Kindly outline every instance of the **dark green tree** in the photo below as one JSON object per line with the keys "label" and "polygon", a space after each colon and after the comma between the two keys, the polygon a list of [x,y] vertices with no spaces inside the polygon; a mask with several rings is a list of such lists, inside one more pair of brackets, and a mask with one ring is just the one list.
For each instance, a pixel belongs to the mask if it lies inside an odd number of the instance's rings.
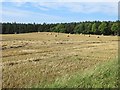
{"label": "dark green tree", "polygon": [[118,35],[119,33],[119,28],[118,23],[113,23],[112,27],[111,28],[112,32],[113,30],[114,35]]}
{"label": "dark green tree", "polygon": [[97,30],[97,26],[95,22],[92,26],[92,33],[95,34]]}
{"label": "dark green tree", "polygon": [[98,28],[98,29],[102,35],[103,34],[106,35],[107,33],[107,24],[104,22],[102,22]]}
{"label": "dark green tree", "polygon": [[81,34],[79,33],[83,33],[83,29],[84,27],[82,23],[81,23],[77,25],[74,30],[74,33]]}

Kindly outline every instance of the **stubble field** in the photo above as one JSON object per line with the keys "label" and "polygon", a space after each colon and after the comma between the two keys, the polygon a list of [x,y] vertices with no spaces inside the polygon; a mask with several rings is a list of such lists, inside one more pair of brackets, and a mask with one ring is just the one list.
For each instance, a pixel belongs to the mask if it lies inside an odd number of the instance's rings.
{"label": "stubble field", "polygon": [[116,36],[105,36],[91,35],[89,38],[89,35],[69,34],[42,32],[38,33],[16,34],[2,35],[2,65],[3,63],[2,72],[3,78],[2,87],[5,88],[46,88],[44,87],[53,88],[58,88],[60,87],[65,88],[69,87],[70,88],[74,87],[75,88],[81,87],[82,88],[87,87],[85,88],[91,87],[95,88],[106,87],[106,88],[111,87],[116,87],[118,86],[117,81],[117,68],[118,46],[118,37]]}

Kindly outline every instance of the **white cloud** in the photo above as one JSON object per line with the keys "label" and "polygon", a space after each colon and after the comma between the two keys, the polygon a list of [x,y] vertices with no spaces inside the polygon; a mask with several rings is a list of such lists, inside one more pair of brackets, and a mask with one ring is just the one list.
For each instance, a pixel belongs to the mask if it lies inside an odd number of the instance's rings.
{"label": "white cloud", "polygon": [[14,8],[5,8],[4,6],[2,13],[2,17],[3,21],[2,19],[3,22],[10,21],[12,21],[21,22],[19,21],[24,22],[52,22],[53,20],[56,21],[64,21],[64,18],[60,16],[50,15],[37,12],[23,10]]}
{"label": "white cloud", "polygon": [[94,3],[90,2],[88,3],[87,1],[86,3],[84,2],[85,3],[81,2],[78,3],[74,2],[75,3],[67,2],[60,2],[62,3],[54,2],[55,3],[48,2],[44,3],[46,2],[38,2],[40,3],[35,3],[33,4],[40,8],[42,6],[47,8],[48,9],[56,9],[60,10],[61,8],[65,8],[69,11],[77,13],[87,13],[85,14],[89,13],[87,14],[91,13],[95,13],[96,12],[100,13],[113,14],[111,15],[115,14],[113,15],[117,14],[118,10],[118,4],[114,2],[114,3],[109,2],[107,3],[99,2],[101,3],[92,2]]}
{"label": "white cloud", "polygon": [[12,2],[119,2],[119,0],[0,0],[3,2],[9,2],[7,1]]}
{"label": "white cloud", "polygon": [[27,2],[12,2],[15,6],[19,7],[25,4]]}
{"label": "white cloud", "polygon": [[[113,14],[117,14],[118,10],[118,3],[116,2],[31,2],[31,4],[35,7],[40,9],[41,10],[46,11],[52,9],[60,10],[61,8],[65,8],[72,12],[79,13],[88,13],[101,12],[111,14],[109,13]],[[19,2],[11,2],[14,3],[15,6],[19,7],[23,5],[24,5],[24,7],[26,2],[20,2],[21,1],[23,0],[18,0]]]}
{"label": "white cloud", "polygon": [[73,12],[82,13],[89,13],[87,14],[92,13],[97,13],[95,12],[100,13],[113,14],[117,14],[118,8],[116,3],[87,3],[73,4],[71,2],[71,5],[66,5],[66,8],[67,6],[69,10]]}
{"label": "white cloud", "polygon": [[37,8],[44,11],[48,11],[50,9],[48,8],[43,5],[39,6],[41,5],[38,3],[33,2],[31,3],[33,7]]}
{"label": "white cloud", "polygon": [[3,15],[10,16],[22,17],[26,17],[27,15],[31,15],[33,13],[25,10],[23,10],[14,8],[10,8],[4,7],[2,9],[2,15],[5,16]]}

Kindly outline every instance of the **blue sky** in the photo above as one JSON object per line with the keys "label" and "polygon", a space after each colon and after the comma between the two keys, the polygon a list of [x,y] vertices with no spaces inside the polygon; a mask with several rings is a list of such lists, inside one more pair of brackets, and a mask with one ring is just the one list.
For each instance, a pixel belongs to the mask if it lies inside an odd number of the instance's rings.
{"label": "blue sky", "polygon": [[34,23],[32,22],[39,23],[53,23],[68,22],[72,22],[89,21],[93,21],[97,20],[104,21],[114,21],[118,19],[118,3],[116,2],[2,2],[2,12],[1,11],[0,13],[2,13],[2,18],[2,22],[12,22],[29,23]]}

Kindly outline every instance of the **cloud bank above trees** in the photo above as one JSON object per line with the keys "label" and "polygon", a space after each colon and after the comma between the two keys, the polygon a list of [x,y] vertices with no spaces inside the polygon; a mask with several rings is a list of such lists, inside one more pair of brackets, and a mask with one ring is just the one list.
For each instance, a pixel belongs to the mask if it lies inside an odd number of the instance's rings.
{"label": "cloud bank above trees", "polygon": [[43,2],[43,1],[38,2],[34,1],[32,3],[32,0],[28,2],[26,1],[28,0],[24,0],[24,2],[21,1],[23,0],[15,0],[17,2],[14,2],[14,0],[11,0],[9,2],[5,2],[8,0],[3,0],[2,7],[2,12],[0,12],[2,15],[2,21],[5,22],[15,22],[13,21],[20,22],[30,22],[45,23],[43,22],[49,23],[66,22],[71,22],[88,21],[92,21],[96,20],[105,21],[114,21],[118,19],[117,12],[118,14],[118,3],[114,1],[115,2],[99,2],[100,0],[97,2],[73,2],[75,3],[69,2],[65,2],[61,0],[57,0],[56,2],[49,1],[51,2],[47,2],[47,0]]}

